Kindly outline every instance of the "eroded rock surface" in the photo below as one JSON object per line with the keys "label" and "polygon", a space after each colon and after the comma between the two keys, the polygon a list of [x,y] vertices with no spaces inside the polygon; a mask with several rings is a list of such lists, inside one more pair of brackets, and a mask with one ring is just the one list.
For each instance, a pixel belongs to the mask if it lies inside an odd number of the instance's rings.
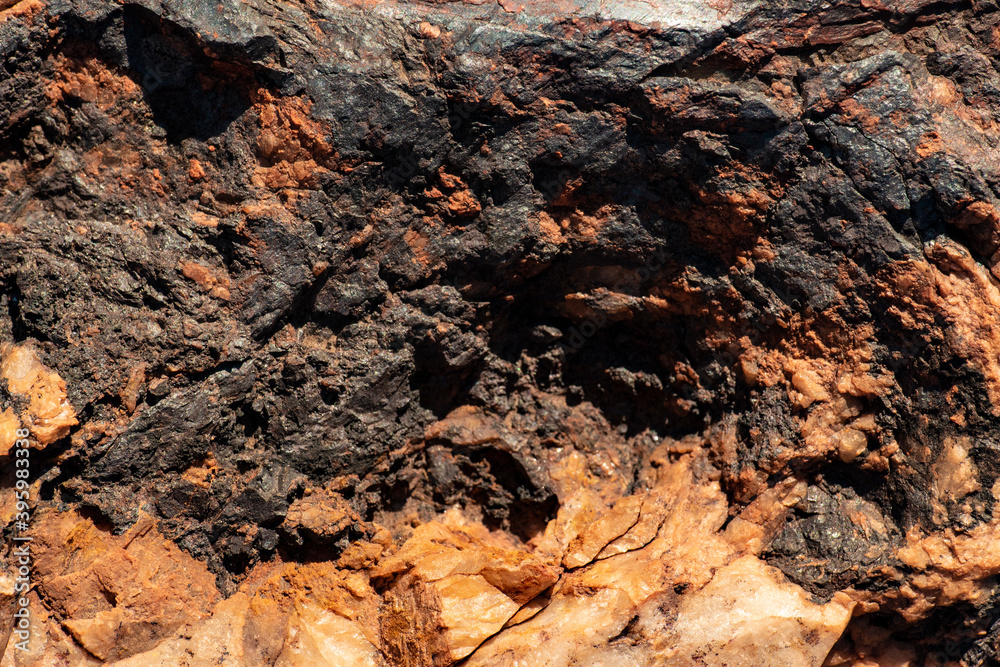
{"label": "eroded rock surface", "polygon": [[[31,641],[20,651],[4,623],[1,666],[34,665],[986,665],[999,661],[1000,413],[1000,6],[990,1],[589,2],[447,2],[104,0],[0,0],[0,518],[6,540],[0,567],[0,609],[18,606],[13,537],[32,538]],[[31,522],[16,525],[17,429],[29,430]]]}

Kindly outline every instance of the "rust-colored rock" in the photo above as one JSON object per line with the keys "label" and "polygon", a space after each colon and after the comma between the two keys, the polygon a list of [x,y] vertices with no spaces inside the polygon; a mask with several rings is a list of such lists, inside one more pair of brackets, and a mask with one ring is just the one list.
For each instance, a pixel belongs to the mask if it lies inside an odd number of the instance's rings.
{"label": "rust-colored rock", "polygon": [[[503,544],[478,525],[464,525],[460,516],[453,514],[445,517],[445,523],[435,522],[419,526],[395,555],[383,561],[373,572],[375,578],[392,580],[383,628],[383,641],[390,646],[391,654],[404,662],[430,660],[436,664],[450,664],[471,654],[481,643],[500,631],[519,610],[557,582],[560,571],[555,565]],[[438,635],[433,637],[410,636],[411,628],[423,628]]]}
{"label": "rust-colored rock", "polygon": [[108,534],[77,513],[46,510],[35,515],[32,548],[34,556],[33,569],[42,598],[50,609],[57,614],[65,631],[90,654],[99,660],[111,662],[149,649],[178,629],[208,616],[219,597],[214,579],[203,565],[162,537],[147,514],[142,516],[129,532],[117,537]]}
{"label": "rust-colored rock", "polygon": [[7,389],[14,397],[21,397],[27,400],[26,409],[18,417],[9,406],[0,415],[0,457],[7,456],[16,439],[15,433],[18,427],[28,428],[36,447],[42,448],[69,434],[70,428],[78,423],[74,409],[67,399],[66,384],[58,374],[42,364],[34,350],[27,346],[17,346],[6,343],[0,349],[0,376],[7,382]]}

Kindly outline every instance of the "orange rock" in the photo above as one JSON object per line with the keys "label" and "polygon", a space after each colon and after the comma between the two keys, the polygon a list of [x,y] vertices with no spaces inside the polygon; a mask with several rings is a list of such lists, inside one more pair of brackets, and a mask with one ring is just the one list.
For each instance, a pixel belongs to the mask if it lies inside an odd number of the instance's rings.
{"label": "orange rock", "polygon": [[306,603],[292,619],[289,634],[282,652],[275,663],[275,667],[312,667],[322,665],[349,665],[353,667],[382,667],[385,663],[375,645],[371,643],[358,624],[317,606]]}
{"label": "orange rock", "polygon": [[21,421],[15,414],[12,408],[8,407],[0,414],[0,457],[5,457],[9,455],[17,440],[17,430],[21,428]]}
{"label": "orange rock", "polygon": [[[564,666],[589,664],[628,665],[818,665],[839,637],[851,616],[852,602],[840,596],[826,605],[813,604],[802,589],[783,580],[783,576],[751,555],[733,560],[737,553],[717,533],[725,520],[727,503],[716,483],[692,474],[690,455],[662,470],[657,486],[651,490],[640,508],[634,529],[645,523],[642,514],[648,506],[661,523],[655,539],[637,549],[609,556],[565,575],[547,605],[522,623],[507,628],[477,649],[464,663],[470,667],[529,665]],[[632,516],[636,501],[619,504],[604,516]],[[680,596],[675,589],[679,583],[690,591]]]}
{"label": "orange rock", "polygon": [[444,167],[441,167],[438,172],[439,177],[443,186],[449,189],[463,189],[467,187],[463,181],[459,176],[449,174],[446,172]]}
{"label": "orange rock", "polygon": [[74,512],[59,513],[53,510],[41,510],[33,518],[34,577],[48,602],[63,620],[63,625],[80,645],[97,658],[103,660],[120,659],[149,649],[179,628],[207,616],[209,610],[219,597],[214,578],[204,565],[161,536],[148,515],[140,513],[139,521],[124,535],[114,537],[96,527],[90,520]]}
{"label": "orange rock", "polygon": [[542,211],[538,213],[538,223],[543,237],[551,243],[558,245],[564,243],[565,239],[560,226],[547,212]]}
{"label": "orange rock", "polygon": [[[20,422],[30,429],[32,438],[42,447],[68,435],[71,427],[78,423],[74,410],[67,398],[65,382],[54,372],[43,365],[31,347],[6,344],[0,347],[0,376],[7,380],[9,392],[27,396],[30,401],[26,412],[20,415]],[[13,422],[6,410],[0,420],[0,436],[8,435]],[[8,438],[0,440],[0,454],[8,452],[14,442]]]}
{"label": "orange rock", "polygon": [[449,211],[455,215],[462,217],[473,217],[477,215],[481,212],[482,208],[479,202],[469,190],[465,190],[454,193],[450,196],[447,203]]}
{"label": "orange rock", "polygon": [[469,655],[484,641],[496,633],[519,610],[519,605],[497,588],[486,581],[484,577],[476,575],[453,575],[434,582],[432,586],[440,601],[440,622],[444,629],[444,636],[451,659],[457,661]]}
{"label": "orange rock", "polygon": [[942,495],[950,501],[958,501],[973,493],[980,490],[981,486],[979,482],[976,468],[968,452],[972,445],[968,436],[957,439],[945,438],[942,455],[934,465],[934,474],[938,488]]}
{"label": "orange rock", "polygon": [[867,436],[859,430],[847,428],[834,435],[837,443],[838,453],[841,460],[849,463],[860,455],[867,448]]}
{"label": "orange rock", "polygon": [[250,597],[240,592],[218,604],[211,616],[193,627],[178,634],[148,651],[114,663],[118,667],[160,667],[166,665],[217,665],[245,667],[252,665],[275,665],[282,654],[289,631],[290,617],[271,600]]}
{"label": "orange rock", "polygon": [[479,409],[473,406],[460,406],[452,411],[443,419],[432,424],[425,429],[424,440],[439,439],[446,439],[456,445],[471,446],[502,440],[502,434],[496,422],[490,419]]}
{"label": "orange rock", "polygon": [[181,270],[184,276],[196,283],[204,290],[213,296],[222,300],[230,300],[230,295],[229,289],[230,283],[229,278],[223,274],[215,272],[209,268],[196,262],[189,262],[181,265]]}
{"label": "orange rock", "polygon": [[195,181],[203,179],[206,174],[200,162],[196,159],[191,159],[189,163],[188,174],[189,180]]}
{"label": "orange rock", "polygon": [[[557,581],[559,571],[554,566],[524,552],[499,546],[482,527],[463,525],[459,516],[453,513],[446,517],[446,523],[432,522],[418,527],[396,555],[384,561],[373,572],[375,577],[394,580],[385,613],[390,622],[383,624],[383,638],[390,656],[396,655],[406,664],[446,664],[469,656],[481,643],[503,628],[519,609]],[[421,629],[440,627],[439,637],[422,647],[414,646],[412,638],[420,635]],[[407,613],[416,613],[417,618],[405,618]]]}
{"label": "orange rock", "polygon": [[348,504],[339,495],[325,491],[319,491],[307,495],[293,502],[287,512],[284,525],[287,529],[294,531],[304,530],[319,540],[331,540],[353,523],[360,522],[360,519]]}
{"label": "orange rock", "polygon": [[907,291],[945,319],[949,326],[948,341],[953,353],[970,361],[984,374],[988,393],[996,416],[1000,412],[1000,332],[995,325],[995,314],[1000,308],[1000,289],[986,269],[975,261],[967,250],[952,242],[937,242],[924,250],[929,262],[914,265],[906,277],[912,282]]}
{"label": "orange rock", "polygon": [[651,495],[643,498],[639,517],[635,524],[623,535],[608,544],[597,554],[596,559],[602,559],[642,548],[651,542],[656,536],[665,518],[664,513],[663,498]]}
{"label": "orange rock", "polygon": [[620,501],[609,511],[577,537],[570,545],[563,559],[563,565],[568,568],[575,568],[592,562],[601,550],[631,529],[638,521],[642,504],[642,498],[638,496],[628,496]]}
{"label": "orange rock", "polygon": [[184,276],[195,282],[205,289],[209,289],[215,285],[216,279],[210,270],[206,267],[200,264],[193,262],[182,264],[181,269]]}
{"label": "orange rock", "polygon": [[120,394],[123,403],[129,412],[134,412],[137,406],[138,396],[140,388],[145,379],[145,373],[146,365],[141,363],[133,369],[125,386]]}
{"label": "orange rock", "polygon": [[440,37],[442,29],[427,22],[421,22],[418,28],[419,32],[423,37],[431,39],[436,39]]}
{"label": "orange rock", "polygon": [[338,565],[345,568],[358,570],[372,567],[378,560],[384,550],[384,546],[370,542],[364,541],[360,541],[351,544],[342,554],[338,561]]}
{"label": "orange rock", "polygon": [[787,368],[791,374],[791,382],[802,398],[798,401],[802,407],[807,407],[817,401],[826,401],[830,399],[830,395],[824,385],[823,379],[817,369],[812,367],[808,361],[796,359],[788,361]]}
{"label": "orange rock", "polygon": [[87,667],[105,664],[82,649],[64,629],[55,615],[51,613],[35,591],[31,591],[27,594],[29,612],[31,616],[32,631],[27,643],[27,651],[22,651],[15,646],[16,635],[12,635],[0,662],[1,667],[34,667],[44,665],[72,665],[76,667]]}

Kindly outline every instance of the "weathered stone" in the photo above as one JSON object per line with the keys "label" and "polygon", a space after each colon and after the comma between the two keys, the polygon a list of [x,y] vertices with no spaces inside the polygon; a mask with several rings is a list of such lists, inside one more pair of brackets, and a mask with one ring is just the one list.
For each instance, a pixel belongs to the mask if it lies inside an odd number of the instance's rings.
{"label": "weathered stone", "polygon": [[[319,664],[399,665],[608,664],[990,664],[1000,658],[996,548],[1000,410],[1000,171],[1000,9],[994,1],[591,2],[410,2],[0,0],[0,461],[0,519],[5,535],[35,536],[30,605],[38,623],[27,653],[8,646],[0,664]],[[14,452],[19,427],[29,430],[27,457]]]}
{"label": "weathered stone", "polygon": [[218,597],[214,579],[203,565],[162,537],[147,514],[126,533],[118,537],[109,535],[75,512],[60,513],[48,509],[34,517],[35,528],[32,532],[33,574],[47,604],[59,617],[65,630],[90,654],[103,661],[112,661],[147,650],[179,628],[208,616]]}

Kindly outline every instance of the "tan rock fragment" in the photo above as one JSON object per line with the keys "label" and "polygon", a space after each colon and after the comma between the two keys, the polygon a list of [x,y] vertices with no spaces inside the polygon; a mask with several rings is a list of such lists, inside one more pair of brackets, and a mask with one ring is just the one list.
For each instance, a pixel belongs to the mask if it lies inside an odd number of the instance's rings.
{"label": "tan rock fragment", "polygon": [[592,562],[605,547],[629,531],[638,522],[642,506],[642,498],[638,496],[628,496],[620,501],[608,512],[572,541],[563,560],[563,565],[568,568],[576,568]]}
{"label": "tan rock fragment", "polygon": [[274,665],[284,649],[289,626],[289,617],[274,601],[250,596],[240,592],[218,604],[209,618],[165,641],[148,651],[110,664],[116,667],[161,667],[165,665],[217,665],[223,667],[252,667],[260,665]]}
{"label": "tan rock fragment", "polygon": [[185,277],[194,282],[205,291],[217,298],[228,300],[231,295],[229,291],[230,285],[230,280],[223,270],[215,271],[197,262],[188,262],[180,265],[181,272]]}
{"label": "tan rock fragment", "polygon": [[0,457],[8,456],[15,445],[17,438],[16,432],[21,426],[21,421],[15,414],[12,408],[8,407],[0,414]]}
{"label": "tan rock fragment", "polygon": [[[262,580],[253,575],[241,588],[242,592],[276,601],[282,609],[292,614],[289,638],[297,632],[296,618],[307,626],[315,620],[326,629],[313,629],[319,635],[332,637],[346,633],[363,637],[366,643],[374,646],[378,641],[378,612],[382,599],[370,586],[364,574],[340,569],[329,561],[304,564],[294,563],[274,563],[257,566]],[[328,612],[351,623],[350,627],[328,619],[321,611]]]}
{"label": "tan rock fragment", "polygon": [[481,526],[464,524],[458,515],[451,513],[444,518],[447,523],[433,522],[418,527],[396,555],[385,560],[372,572],[377,578],[395,580],[383,612],[382,637],[390,659],[401,664],[450,664],[471,654],[479,645],[502,629],[518,610],[556,582],[560,571],[552,564],[499,542]]}
{"label": "tan rock fragment", "polygon": [[437,39],[441,34],[441,29],[438,27],[425,21],[420,23],[418,27],[418,30],[421,36],[431,39]]}
{"label": "tan rock fragment", "polygon": [[638,517],[622,529],[627,535],[630,528],[643,526],[642,512],[647,507],[662,520],[655,538],[642,548],[609,556],[564,575],[547,606],[532,617],[507,629],[485,643],[468,658],[469,666],[536,665],[650,665],[651,656],[643,654],[637,663],[634,649],[608,645],[610,640],[619,635],[635,616],[640,604],[680,584],[701,586],[711,580],[713,568],[721,567],[732,554],[732,548],[715,534],[726,520],[726,502],[716,482],[696,479],[690,468],[691,456],[686,456],[682,462],[661,467],[657,486],[648,493],[618,504],[608,515]]}
{"label": "tan rock fragment", "polygon": [[995,547],[1000,540],[1000,519],[995,517],[987,524],[979,525],[965,533],[956,534],[951,528],[925,536],[916,527],[907,532],[905,545],[895,553],[902,563],[915,571],[892,596],[905,619],[910,622],[922,619],[936,607],[965,602],[981,605],[993,592],[992,578],[1000,574],[1000,551]]}
{"label": "tan rock fragment", "polygon": [[51,665],[69,665],[73,667],[87,667],[105,664],[84,651],[61,626],[59,622],[47,608],[35,591],[30,591],[28,596],[32,627],[26,651],[19,650],[15,645],[16,635],[12,635],[0,662],[0,667],[47,667]]}
{"label": "tan rock fragment", "polygon": [[837,396],[831,400],[814,407],[802,424],[801,431],[806,448],[788,448],[781,459],[786,459],[794,455],[799,457],[806,456],[822,460],[831,454],[852,459],[862,453],[867,442],[864,434],[855,429],[844,429],[848,422],[859,414],[860,410],[857,399],[850,397]]}
{"label": "tan rock fragment", "polygon": [[739,515],[732,518],[723,533],[724,538],[740,552],[759,555],[784,526],[789,509],[805,497],[808,489],[807,483],[791,477],[761,492]]}
{"label": "tan rock fragment", "polygon": [[543,561],[523,552],[510,551],[501,558],[495,557],[486,560],[479,571],[484,580],[501,591],[519,606],[528,603],[556,583],[559,572],[552,564]]}
{"label": "tan rock fragment", "polygon": [[490,585],[483,577],[476,575],[455,575],[432,583],[433,587],[441,601],[441,613],[440,618],[451,659],[459,660],[469,655],[484,641],[499,631],[518,610],[519,605],[494,586]]}
{"label": "tan rock fragment", "polygon": [[353,543],[343,551],[338,561],[338,565],[345,568],[356,570],[367,569],[373,567],[385,549],[385,545],[366,541],[359,541]]}
{"label": "tan rock fragment", "polygon": [[322,489],[308,494],[293,502],[287,512],[284,526],[291,530],[305,531],[315,538],[330,541],[359,519],[345,500],[336,494]]}
{"label": "tan rock fragment", "polygon": [[958,439],[946,438],[943,444],[943,451],[933,467],[935,480],[939,493],[949,500],[954,501],[960,500],[966,496],[980,490],[980,484],[977,477],[975,465],[969,456],[968,451],[971,445],[969,438],[964,437]]}
{"label": "tan rock fragment", "polygon": [[665,504],[660,497],[652,494],[643,498],[638,520],[625,534],[611,542],[597,554],[597,559],[601,559],[641,548],[648,544],[655,538],[660,527],[664,521]]}
{"label": "tan rock fragment", "polygon": [[119,395],[122,400],[123,404],[130,413],[134,412],[137,407],[140,389],[145,379],[146,363],[141,363],[134,367],[131,372],[125,386],[122,390]]}
{"label": "tan rock fragment", "polygon": [[633,616],[634,607],[625,593],[615,588],[603,588],[588,596],[560,596],[526,623],[511,627],[485,644],[468,658],[465,667],[568,667],[572,665],[596,665],[602,663],[592,660],[594,653],[608,646],[609,641],[623,630]]}
{"label": "tan rock fragment", "polygon": [[859,430],[847,428],[834,435],[834,439],[837,444],[839,458],[843,461],[849,463],[859,456],[867,448],[867,436]]}
{"label": "tan rock fragment", "polygon": [[506,623],[504,627],[508,627],[522,623],[532,618],[549,605],[551,601],[551,597],[547,595],[540,595],[535,598],[520,608]]}
{"label": "tan rock fragment", "polygon": [[804,408],[813,402],[829,400],[830,396],[823,384],[822,379],[816,371],[810,368],[804,366],[804,363],[793,363],[789,364],[794,368],[791,379],[792,384],[795,388],[803,397],[800,403]]}
{"label": "tan rock fragment", "polygon": [[495,422],[490,419],[477,408],[473,406],[461,406],[451,412],[443,419],[434,423],[427,427],[424,438],[428,440],[440,438],[448,440],[456,445],[471,446],[501,440],[502,436]]}
{"label": "tan rock fragment", "polygon": [[205,617],[218,598],[214,577],[204,565],[161,536],[148,515],[140,514],[140,520],[125,535],[115,537],[99,529],[88,519],[74,512],[61,513],[51,510],[41,510],[33,518],[34,580],[67,630],[81,646],[98,659],[114,660],[147,650],[182,626]]}
{"label": "tan rock fragment", "polygon": [[449,210],[455,215],[462,217],[473,217],[477,215],[481,212],[481,204],[469,190],[463,190],[453,193],[449,198],[447,204]]}
{"label": "tan rock fragment", "polygon": [[[7,380],[9,390],[13,393],[28,396],[29,404],[25,413],[20,415],[21,423],[31,430],[31,437],[42,447],[68,435],[71,427],[78,423],[75,411],[67,399],[66,384],[59,375],[42,364],[34,350],[30,346],[5,344],[0,347],[0,376]],[[0,452],[10,448],[6,441],[0,441]],[[7,416],[3,423],[7,430],[13,422]]]}
{"label": "tan rock fragment", "polygon": [[543,536],[535,542],[536,553],[543,553],[561,561],[570,542],[580,535],[623,495],[628,485],[615,477],[602,478],[595,475],[591,466],[614,470],[614,459],[602,451],[589,458],[574,450],[570,450],[563,458],[550,466],[549,474],[553,481],[560,499],[560,506],[555,520],[549,524]]}
{"label": "tan rock fragment", "polygon": [[662,665],[679,667],[697,663],[705,666],[750,667],[810,667],[821,664],[844,630],[851,616],[853,604],[841,595],[825,605],[815,605],[803,589],[786,581],[779,572],[751,556],[744,556],[720,571],[708,586],[694,594],[683,598],[679,605],[677,619],[666,642],[673,645],[660,655]]}
{"label": "tan rock fragment", "polygon": [[383,561],[371,574],[375,577],[383,578],[408,571],[422,581],[436,581],[455,574],[479,575],[513,599],[526,602],[554,584],[560,572],[554,565],[542,559],[499,542],[481,525],[462,525],[452,513],[444,516],[445,523],[433,522],[419,526],[395,555]]}
{"label": "tan rock fragment", "polygon": [[856,397],[877,396],[884,394],[894,383],[889,376],[875,376],[865,373],[856,373],[854,374],[846,374],[838,380],[837,389],[839,393]]}
{"label": "tan rock fragment", "polygon": [[304,603],[292,618],[282,652],[273,667],[335,667],[348,664],[352,667],[381,667],[385,664],[376,648],[368,639],[359,624],[311,603]]}
{"label": "tan rock fragment", "polygon": [[[656,487],[606,514],[625,515],[624,508],[638,507],[638,518],[617,544],[633,539],[640,546],[585,564],[565,575],[547,605],[528,619],[507,628],[480,646],[467,660],[468,667],[603,665],[617,667],[657,665],[820,665],[851,617],[852,603],[840,598],[826,605],[813,604],[806,593],[753,556],[738,557],[739,540],[725,539],[719,532],[727,516],[727,502],[716,481],[695,471],[698,454],[661,466]],[[791,478],[772,494],[772,498],[747,514],[761,531],[801,496],[803,486]],[[649,525],[660,524],[653,539],[642,545]],[[657,519],[646,519],[647,511]]]}

